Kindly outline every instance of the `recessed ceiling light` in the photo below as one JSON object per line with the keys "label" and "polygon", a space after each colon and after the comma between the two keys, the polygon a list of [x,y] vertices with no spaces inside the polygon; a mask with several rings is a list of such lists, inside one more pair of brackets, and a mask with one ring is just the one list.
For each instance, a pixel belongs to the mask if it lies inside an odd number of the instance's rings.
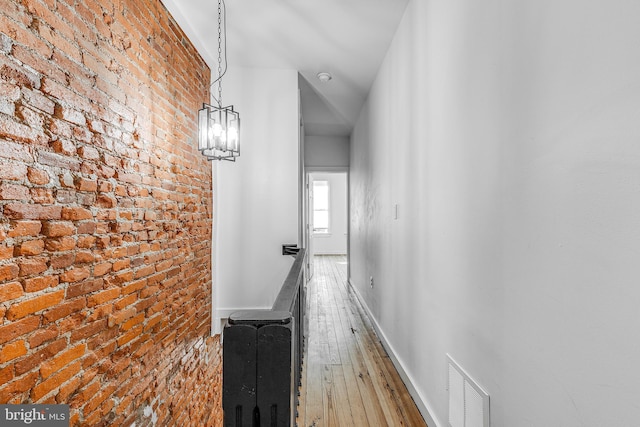
{"label": "recessed ceiling light", "polygon": [[330,73],[326,72],[320,72],[317,74],[317,78],[322,82],[325,83],[331,80],[332,79],[332,75]]}

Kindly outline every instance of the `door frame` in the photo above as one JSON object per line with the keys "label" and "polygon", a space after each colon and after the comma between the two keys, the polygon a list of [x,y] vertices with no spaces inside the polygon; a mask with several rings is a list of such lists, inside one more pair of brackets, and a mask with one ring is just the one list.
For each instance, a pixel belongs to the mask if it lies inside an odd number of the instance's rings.
{"label": "door frame", "polygon": [[[307,242],[307,246],[312,249],[311,239],[313,238],[311,230],[310,217],[309,195],[310,191],[309,187],[310,179],[310,174],[321,173],[346,173],[347,199],[347,255],[347,277],[350,277],[350,232],[351,234],[350,225],[350,167],[305,167],[304,187],[304,192],[303,196],[305,211],[303,216],[304,222],[305,241]],[[308,254],[308,263],[313,264],[313,253],[311,249]],[[312,266],[309,272],[312,276]]]}

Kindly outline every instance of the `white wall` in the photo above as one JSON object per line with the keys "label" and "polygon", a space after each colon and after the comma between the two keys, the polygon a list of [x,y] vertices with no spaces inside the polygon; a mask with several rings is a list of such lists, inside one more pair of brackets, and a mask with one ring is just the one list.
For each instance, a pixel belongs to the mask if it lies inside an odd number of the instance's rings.
{"label": "white wall", "polygon": [[310,173],[310,186],[314,180],[325,180],[329,182],[330,192],[329,194],[330,224],[329,223],[330,233],[321,233],[313,235],[313,253],[319,255],[334,255],[347,253],[347,235],[348,227],[347,204],[347,175],[345,171],[341,173]]}
{"label": "white wall", "polygon": [[305,166],[318,168],[325,167],[349,167],[350,146],[349,137],[329,136],[319,136],[305,135],[305,152],[304,152]]}
{"label": "white wall", "polygon": [[232,310],[252,308],[270,308],[292,264],[292,257],[281,255],[281,244],[298,242],[299,153],[298,148],[298,79],[296,70],[231,68],[223,80],[223,104],[233,104],[241,116],[241,154],[237,162],[218,162],[214,164],[214,201],[215,257],[213,265],[214,275],[214,302],[218,317],[224,317]]}
{"label": "white wall", "polygon": [[[491,395],[492,427],[550,426],[631,427],[640,421],[639,317],[640,285],[640,77],[640,2],[624,0],[457,0],[451,1],[413,0],[408,9],[360,117],[351,139],[351,277],[400,363],[439,427],[447,426],[446,353],[450,353]],[[393,220],[393,205],[399,204],[399,219]],[[369,276],[375,276],[374,288],[368,287]]]}

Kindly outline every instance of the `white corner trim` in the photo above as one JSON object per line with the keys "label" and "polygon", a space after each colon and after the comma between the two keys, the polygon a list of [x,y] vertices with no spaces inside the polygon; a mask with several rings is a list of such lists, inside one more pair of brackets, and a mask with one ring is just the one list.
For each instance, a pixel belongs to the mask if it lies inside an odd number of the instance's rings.
{"label": "white corner trim", "polygon": [[445,427],[445,424],[441,423],[434,415],[435,413],[424,397],[415,387],[411,377],[405,369],[401,361],[397,358],[396,354],[369,308],[356,286],[355,287],[350,277],[348,283],[365,310],[367,315],[372,323],[376,333],[386,351],[397,370],[425,421],[429,427]]}

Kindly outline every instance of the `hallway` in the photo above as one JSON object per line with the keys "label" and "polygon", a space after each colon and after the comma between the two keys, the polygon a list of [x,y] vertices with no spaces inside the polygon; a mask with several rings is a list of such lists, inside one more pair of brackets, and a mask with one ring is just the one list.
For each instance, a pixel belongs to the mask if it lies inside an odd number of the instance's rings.
{"label": "hallway", "polygon": [[332,426],[425,426],[423,419],[395,368],[376,335],[370,322],[357,298],[347,285],[347,262],[345,256],[315,256],[315,275],[308,285],[308,299],[309,303],[308,318],[309,325],[302,381],[302,390],[300,399],[298,425],[307,427]]}

